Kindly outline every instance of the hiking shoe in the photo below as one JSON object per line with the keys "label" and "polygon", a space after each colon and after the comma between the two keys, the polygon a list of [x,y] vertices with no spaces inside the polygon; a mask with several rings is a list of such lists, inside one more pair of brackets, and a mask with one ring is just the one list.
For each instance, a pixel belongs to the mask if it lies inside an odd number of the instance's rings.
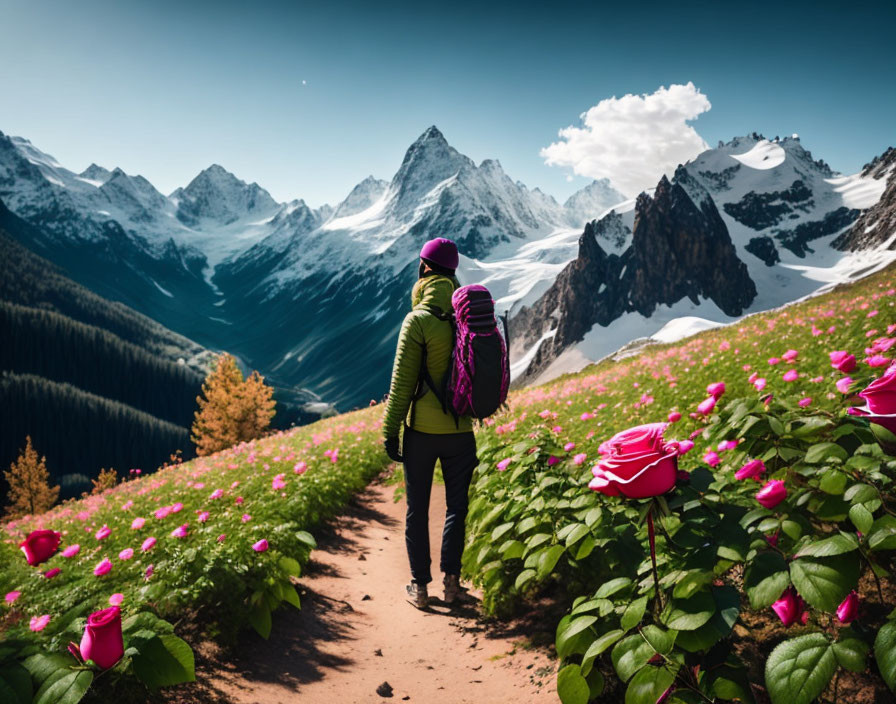
{"label": "hiking shoe", "polygon": [[426,609],[429,601],[427,586],[418,584],[413,581],[405,587],[411,602],[417,609]]}
{"label": "hiking shoe", "polygon": [[462,590],[458,575],[450,574],[446,574],[443,581],[444,589],[444,602],[447,604],[452,604],[461,596]]}

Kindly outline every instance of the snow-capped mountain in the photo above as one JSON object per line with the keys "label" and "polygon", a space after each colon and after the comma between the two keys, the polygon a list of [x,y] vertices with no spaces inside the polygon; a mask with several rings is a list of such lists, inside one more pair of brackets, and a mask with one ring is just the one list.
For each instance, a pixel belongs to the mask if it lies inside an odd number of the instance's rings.
{"label": "snow-capped mountain", "polygon": [[495,159],[475,163],[452,147],[438,129],[431,126],[410,146],[392,179],[365,178],[337,205],[313,209],[300,199],[278,204],[259,184],[244,182],[217,164],[205,169],[187,185],[164,197],[144,178],[94,164],[76,175],[26,140],[0,134],[0,201],[35,227],[25,244],[67,269],[73,278],[109,299],[117,299],[211,349],[228,349],[280,387],[302,389],[346,408],[385,393],[396,336],[416,273],[416,254],[424,240],[441,235],[457,240],[461,251],[460,281],[484,283],[492,291],[499,309],[512,314],[514,370],[519,379],[580,366],[679,317],[696,314],[720,322],[793,299],[853,275],[868,256],[834,249],[832,242],[880,199],[892,171],[878,166],[856,176],[839,176],[804,150],[796,138],[768,140],[752,134],[707,151],[652,190],[626,202],[606,181],[595,181],[560,205],[554,198],[511,179]]}
{"label": "snow-capped mountain", "polygon": [[[26,245],[69,269],[73,277],[102,295],[122,301],[212,349],[228,349],[281,385],[311,388],[344,405],[361,402],[384,393],[395,330],[405,308],[415,269],[414,253],[431,236],[448,235],[458,241],[469,269],[490,259],[514,256],[563,233],[569,236],[587,220],[599,215],[613,192],[604,184],[594,183],[562,207],[551,197],[509,178],[495,159],[477,164],[451,147],[437,128],[430,127],[410,146],[396,174],[388,181],[370,176],[357,185],[339,205],[312,209],[302,199],[278,204],[260,185],[243,181],[214,164],[166,197],[143,178],[93,164],[77,175],[24,139],[0,135],[0,198],[13,211],[38,226],[40,235]],[[345,346],[346,336],[355,336],[361,341]],[[547,258],[559,256],[556,247]]]}
{"label": "snow-capped mountain", "polygon": [[568,198],[564,204],[570,226],[582,228],[587,221],[593,220],[596,214],[605,212],[612,207],[626,200],[625,196],[611,186],[609,179],[603,178],[593,182]]}
{"label": "snow-capped mountain", "polygon": [[[895,232],[891,221],[876,213],[889,179],[892,188],[892,156],[883,158],[855,176],[840,176],[804,149],[798,137],[769,140],[754,134],[717,145],[677,170],[671,182],[663,178],[653,194],[639,196],[632,211],[628,203],[589,224],[578,241],[578,252],[539,299],[522,308],[512,321],[515,340],[517,378],[544,380],[610,354],[632,339],[656,334],[665,341],[674,327],[678,334],[734,320],[741,314],[769,309],[868,273],[896,259],[886,246]],[[869,207],[859,223],[881,222],[880,237],[859,254],[843,236]],[[731,245],[711,255],[693,256],[696,248],[723,241]],[[715,275],[727,279],[727,285],[712,285]],[[659,268],[651,273],[650,262],[659,262]],[[695,211],[707,217],[694,219]]]}

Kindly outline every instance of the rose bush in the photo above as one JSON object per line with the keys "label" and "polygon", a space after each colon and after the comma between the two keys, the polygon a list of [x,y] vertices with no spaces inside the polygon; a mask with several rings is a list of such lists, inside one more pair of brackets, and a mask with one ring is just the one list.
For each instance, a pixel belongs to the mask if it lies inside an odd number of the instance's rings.
{"label": "rose bush", "polygon": [[[896,538],[896,461],[885,454],[874,424],[847,413],[854,392],[869,386],[886,389],[890,381],[880,381],[896,343],[895,290],[886,271],[843,290],[701,334],[679,344],[651,347],[636,357],[602,363],[552,383],[514,392],[509,410],[488,423],[478,436],[481,461],[474,478],[463,572],[484,590],[484,607],[497,614],[507,613],[544,592],[571,605],[557,627],[558,691],[563,702],[643,702],[752,701],[759,691],[776,704],[807,704],[819,697],[848,697],[860,686],[869,700],[887,701],[896,689],[896,662],[887,652],[896,639],[896,626],[886,621]],[[653,455],[613,473],[610,442],[626,438],[630,427],[651,426],[662,417],[675,424],[662,428],[677,443],[678,479],[658,496],[628,497],[620,488],[661,455],[656,432],[638,430]],[[647,514],[656,512],[656,553],[661,593],[654,594]],[[576,465],[567,445],[589,456],[600,455],[593,474]],[[762,643],[750,640],[754,627],[764,633]],[[583,490],[599,474],[598,491]],[[635,443],[618,456],[636,457]],[[504,473],[495,470],[497,461],[506,461]]]}
{"label": "rose bush", "polygon": [[[294,583],[316,542],[309,531],[335,512],[389,462],[378,443],[381,408],[372,408],[283,432],[151,474],[142,473],[104,493],[65,503],[40,516],[28,516],[4,525],[0,547],[0,590],[7,596],[0,609],[0,694],[19,686],[19,700],[57,701],[62,691],[70,704],[85,694],[100,671],[95,699],[109,700],[121,690],[138,699],[141,685],[149,690],[193,680],[193,652],[165,619],[173,617],[201,624],[227,644],[235,641],[238,630],[248,625],[267,638],[275,611],[282,605],[300,606]],[[145,690],[146,701],[155,696]]]}

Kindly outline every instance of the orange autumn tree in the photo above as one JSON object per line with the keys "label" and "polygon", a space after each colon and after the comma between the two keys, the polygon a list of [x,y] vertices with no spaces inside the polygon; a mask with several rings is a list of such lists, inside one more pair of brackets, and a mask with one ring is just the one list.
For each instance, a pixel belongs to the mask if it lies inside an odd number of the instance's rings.
{"label": "orange autumn tree", "polygon": [[264,378],[255,371],[245,380],[234,357],[226,352],[217,357],[215,364],[204,383],[201,395],[196,398],[199,408],[195,415],[191,438],[196,446],[198,455],[203,456],[225,449],[239,443],[260,437],[268,428],[275,413],[275,405],[272,388],[264,384]]}
{"label": "orange autumn tree", "polygon": [[46,457],[40,457],[32,445],[31,437],[26,436],[26,446],[17,459],[4,474],[9,485],[7,513],[7,517],[16,517],[29,514],[36,515],[44,512],[51,508],[58,498],[59,486],[51,487],[49,483],[49,475],[46,465]]}

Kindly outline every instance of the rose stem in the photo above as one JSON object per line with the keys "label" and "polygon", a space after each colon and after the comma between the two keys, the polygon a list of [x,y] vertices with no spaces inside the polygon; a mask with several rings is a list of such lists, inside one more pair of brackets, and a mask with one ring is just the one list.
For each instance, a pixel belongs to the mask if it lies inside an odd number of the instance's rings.
{"label": "rose stem", "polygon": [[655,532],[653,518],[654,507],[652,504],[647,514],[647,525],[654,583],[656,599],[661,611],[662,609],[662,602],[660,589],[658,581],[655,541]]}

